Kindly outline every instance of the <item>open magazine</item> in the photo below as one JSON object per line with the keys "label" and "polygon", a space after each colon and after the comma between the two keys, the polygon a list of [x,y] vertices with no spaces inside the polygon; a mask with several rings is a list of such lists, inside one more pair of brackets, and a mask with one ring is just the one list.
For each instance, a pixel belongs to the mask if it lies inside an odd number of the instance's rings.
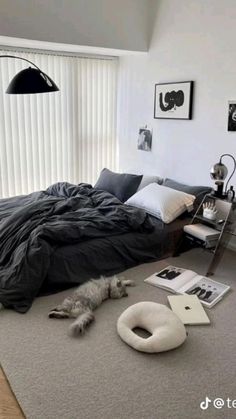
{"label": "open magazine", "polygon": [[156,273],[149,277],[143,281],[150,284],[167,290],[179,294],[183,294],[196,295],[205,306],[209,308],[213,307],[223,296],[230,288],[229,286],[223,284],[198,274],[193,271],[180,268],[173,266],[169,266],[157,273]]}

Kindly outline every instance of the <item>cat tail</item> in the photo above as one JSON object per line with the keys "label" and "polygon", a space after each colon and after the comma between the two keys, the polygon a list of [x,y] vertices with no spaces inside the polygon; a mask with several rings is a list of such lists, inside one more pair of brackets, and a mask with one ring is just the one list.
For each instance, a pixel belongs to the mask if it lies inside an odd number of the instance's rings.
{"label": "cat tail", "polygon": [[92,311],[87,311],[82,314],[78,316],[78,317],[71,325],[69,329],[71,335],[74,336],[78,336],[84,333],[86,329],[95,319],[95,317]]}

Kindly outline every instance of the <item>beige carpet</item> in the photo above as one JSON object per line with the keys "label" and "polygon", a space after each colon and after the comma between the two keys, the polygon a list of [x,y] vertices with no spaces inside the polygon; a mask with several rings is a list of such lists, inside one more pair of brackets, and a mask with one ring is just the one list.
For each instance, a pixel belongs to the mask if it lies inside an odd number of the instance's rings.
{"label": "beige carpet", "polygon": [[208,326],[196,326],[188,327],[189,335],[184,345],[178,349],[166,353],[150,355],[137,352],[128,347],[116,334],[116,320],[123,310],[133,303],[148,300],[166,304],[168,292],[143,283],[144,278],[170,263],[192,269],[204,274],[209,260],[209,254],[198,249],[184,254],[180,257],[138,267],[125,272],[126,277],[135,279],[137,286],[129,290],[129,297],[121,300],[105,302],[96,312],[96,321],[85,337],[77,339],[69,338],[67,331],[70,321],[66,320],[59,321],[47,318],[47,312],[65,296],[68,292],[37,299],[32,308],[25,316],[9,311],[0,312],[0,361],[15,394],[28,419],[164,419],[235,418],[236,409],[227,409],[217,410],[212,406],[206,411],[201,411],[199,404],[206,396],[236,399],[236,381],[235,377],[236,365],[236,318],[235,267],[235,253],[228,251],[223,260],[214,278],[232,286],[232,291],[214,308],[208,311],[212,324]]}

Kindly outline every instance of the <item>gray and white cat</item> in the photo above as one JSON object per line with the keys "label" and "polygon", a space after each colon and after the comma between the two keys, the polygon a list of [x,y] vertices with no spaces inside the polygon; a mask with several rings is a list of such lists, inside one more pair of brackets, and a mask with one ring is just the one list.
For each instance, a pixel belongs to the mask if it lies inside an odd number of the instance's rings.
{"label": "gray and white cat", "polygon": [[76,320],[71,324],[70,329],[71,334],[75,336],[83,334],[88,325],[95,319],[93,312],[96,308],[102,304],[102,302],[109,298],[114,299],[119,299],[128,296],[126,290],[126,286],[132,286],[134,285],[133,281],[120,279],[115,276],[111,278],[102,277],[97,280],[91,280],[78,287],[73,294],[65,299],[62,304],[51,310],[48,315],[51,318],[55,318],[59,319],[64,318],[76,318]]}

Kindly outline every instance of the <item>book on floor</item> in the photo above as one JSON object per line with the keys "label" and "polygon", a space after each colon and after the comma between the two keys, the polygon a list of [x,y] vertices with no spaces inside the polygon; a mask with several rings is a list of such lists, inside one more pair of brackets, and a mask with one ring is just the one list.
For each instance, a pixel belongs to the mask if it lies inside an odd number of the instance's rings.
{"label": "book on floor", "polygon": [[174,266],[169,266],[159,272],[155,273],[143,281],[155,286],[159,287],[171,292],[178,294],[182,294],[195,295],[198,297],[202,304],[209,308],[213,307],[217,302],[221,300],[224,295],[231,287],[211,279],[198,274],[194,271],[176,267]]}
{"label": "book on floor", "polygon": [[210,324],[210,321],[200,301],[196,295],[170,295],[172,296],[167,296],[170,306],[172,310],[181,320],[183,324],[194,325],[203,325]]}

